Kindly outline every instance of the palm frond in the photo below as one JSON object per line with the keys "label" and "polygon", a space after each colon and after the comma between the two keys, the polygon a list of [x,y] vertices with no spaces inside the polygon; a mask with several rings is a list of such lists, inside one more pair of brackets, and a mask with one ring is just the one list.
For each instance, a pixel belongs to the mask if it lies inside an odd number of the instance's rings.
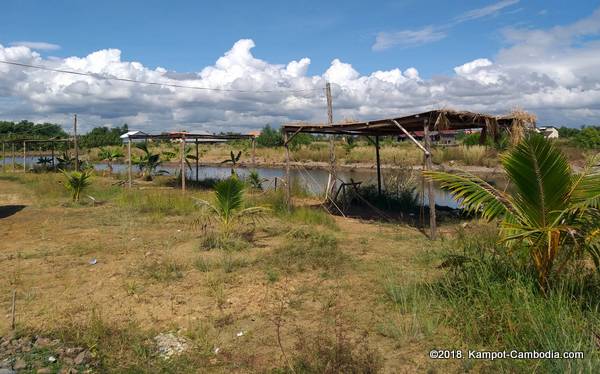
{"label": "palm frond", "polygon": [[471,212],[481,213],[484,218],[490,220],[507,214],[511,214],[512,210],[510,199],[506,194],[496,189],[483,179],[469,173],[463,172],[455,174],[433,171],[427,171],[422,173],[427,177],[440,183],[440,187],[445,190],[449,191],[462,207]]}

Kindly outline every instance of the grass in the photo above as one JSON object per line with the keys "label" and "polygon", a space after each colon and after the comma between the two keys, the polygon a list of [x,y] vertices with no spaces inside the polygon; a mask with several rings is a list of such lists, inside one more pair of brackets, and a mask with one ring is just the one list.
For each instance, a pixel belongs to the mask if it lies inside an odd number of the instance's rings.
{"label": "grass", "polygon": [[[193,225],[196,209],[187,195],[149,185],[140,190],[113,189],[114,179],[95,177],[94,186],[107,202],[97,207],[83,204],[74,209],[63,205],[70,197],[49,175],[1,175],[0,198],[15,204],[27,201],[26,209],[2,219],[5,235],[0,256],[0,274],[6,274],[6,282],[0,283],[0,306],[8,311],[13,287],[17,289],[17,324],[21,334],[53,337],[70,346],[90,348],[96,360],[98,372],[116,373],[169,372],[262,372],[295,373],[336,372],[596,372],[599,368],[595,333],[599,331],[598,308],[600,282],[583,264],[566,275],[548,295],[541,294],[527,269],[516,269],[510,260],[502,261],[503,249],[496,244],[496,227],[471,222],[465,227],[441,224],[444,240],[431,242],[415,229],[404,226],[331,217],[320,209],[301,205],[289,213],[281,207],[281,192],[268,192],[251,196],[252,202],[274,208],[262,221],[235,229],[234,244],[211,243],[210,234]],[[426,354],[431,348],[456,348],[466,349],[580,350],[586,353],[583,360],[478,361],[429,360]],[[168,331],[191,340],[191,350],[167,361],[157,356],[152,337]],[[9,332],[8,319],[0,319],[0,336]],[[98,257],[97,265],[87,264],[90,257]]]}
{"label": "grass", "polygon": [[300,271],[320,269],[326,272],[328,271],[339,272],[350,260],[348,255],[343,253],[338,247],[337,239],[330,233],[312,230],[308,226],[295,229],[288,233],[286,242],[275,249],[265,260],[268,265],[285,269],[288,271]]}

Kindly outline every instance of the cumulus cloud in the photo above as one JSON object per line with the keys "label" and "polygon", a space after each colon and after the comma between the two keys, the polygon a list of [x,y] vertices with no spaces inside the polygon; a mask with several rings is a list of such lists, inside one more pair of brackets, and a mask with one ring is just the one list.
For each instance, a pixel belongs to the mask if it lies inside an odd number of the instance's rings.
{"label": "cumulus cloud", "polygon": [[13,46],[22,46],[27,47],[33,50],[38,50],[49,51],[58,50],[61,48],[59,45],[51,43],[46,42],[24,41],[17,41],[15,42],[11,42],[10,45]]}
{"label": "cumulus cloud", "polygon": [[[447,107],[492,113],[504,113],[518,106],[537,113],[542,123],[575,125],[597,123],[600,115],[600,47],[600,11],[570,25],[545,29],[504,29],[506,45],[498,54],[469,61],[455,67],[453,74],[422,78],[416,67],[406,66],[364,74],[356,70],[350,62],[334,59],[322,74],[308,75],[311,60],[305,57],[283,64],[274,64],[253,56],[254,41],[247,39],[239,40],[213,64],[197,72],[175,73],[164,67],[149,68],[140,62],[123,60],[120,49],[99,50],[86,56],[48,59],[26,46],[0,47],[0,59],[50,68],[92,73],[93,77],[65,74],[0,64],[0,118],[16,120],[25,119],[63,123],[68,128],[72,113],[78,113],[83,130],[100,125],[128,123],[133,128],[149,131],[181,130],[202,131],[246,131],[259,128],[268,123],[275,125],[292,121],[324,122],[326,118],[326,102],[323,91],[326,82],[331,81],[333,88],[334,117],[338,121],[346,118],[369,119],[415,113],[441,107]],[[113,77],[160,83],[165,85],[145,85],[99,79],[95,77]],[[165,84],[211,88],[216,90],[173,88]]]}

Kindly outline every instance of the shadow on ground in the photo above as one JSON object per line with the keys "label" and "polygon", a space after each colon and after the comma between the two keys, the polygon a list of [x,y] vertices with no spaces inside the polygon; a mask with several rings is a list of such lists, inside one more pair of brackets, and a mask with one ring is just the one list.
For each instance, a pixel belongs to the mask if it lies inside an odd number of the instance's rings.
{"label": "shadow on ground", "polygon": [[17,213],[26,207],[25,205],[3,205],[5,206],[0,206],[0,219],[6,218],[13,215]]}

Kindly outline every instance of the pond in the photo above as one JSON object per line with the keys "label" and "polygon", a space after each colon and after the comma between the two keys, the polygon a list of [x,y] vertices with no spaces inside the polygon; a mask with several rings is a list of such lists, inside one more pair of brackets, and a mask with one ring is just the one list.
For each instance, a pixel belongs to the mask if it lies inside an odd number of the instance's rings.
{"label": "pond", "polygon": [[[293,184],[297,183],[305,188],[311,193],[317,195],[323,194],[327,185],[329,174],[327,169],[309,169],[292,167],[290,171]],[[346,182],[354,181],[361,182],[365,185],[377,185],[376,169],[346,169],[340,168],[337,172],[338,178]],[[197,177],[195,166],[187,170],[187,175],[189,179],[195,180],[196,178],[200,180],[209,178],[222,179],[231,175],[231,166],[212,166],[200,166]],[[266,188],[274,188],[276,178],[280,179],[285,178],[285,169],[281,167],[257,167],[256,170],[262,178],[267,180],[262,184]],[[453,208],[458,206],[455,200],[446,192],[436,187],[436,204],[440,206],[447,206]],[[179,169],[178,165],[168,164],[158,168],[167,172],[171,175],[176,175]],[[114,173],[126,173],[128,164],[118,163],[113,165]],[[247,176],[252,168],[238,167],[235,172],[242,178]],[[36,164],[38,156],[25,158],[29,168]],[[107,170],[107,165],[103,163],[95,163],[94,169],[100,171]],[[382,179],[392,172],[382,168]],[[7,157],[6,166],[10,169],[12,159]],[[23,157],[16,157],[16,163],[23,163]],[[421,183],[418,183],[417,194],[421,189]],[[428,205],[427,193],[425,195],[425,205]],[[138,169],[134,166],[133,172],[137,173]]]}

